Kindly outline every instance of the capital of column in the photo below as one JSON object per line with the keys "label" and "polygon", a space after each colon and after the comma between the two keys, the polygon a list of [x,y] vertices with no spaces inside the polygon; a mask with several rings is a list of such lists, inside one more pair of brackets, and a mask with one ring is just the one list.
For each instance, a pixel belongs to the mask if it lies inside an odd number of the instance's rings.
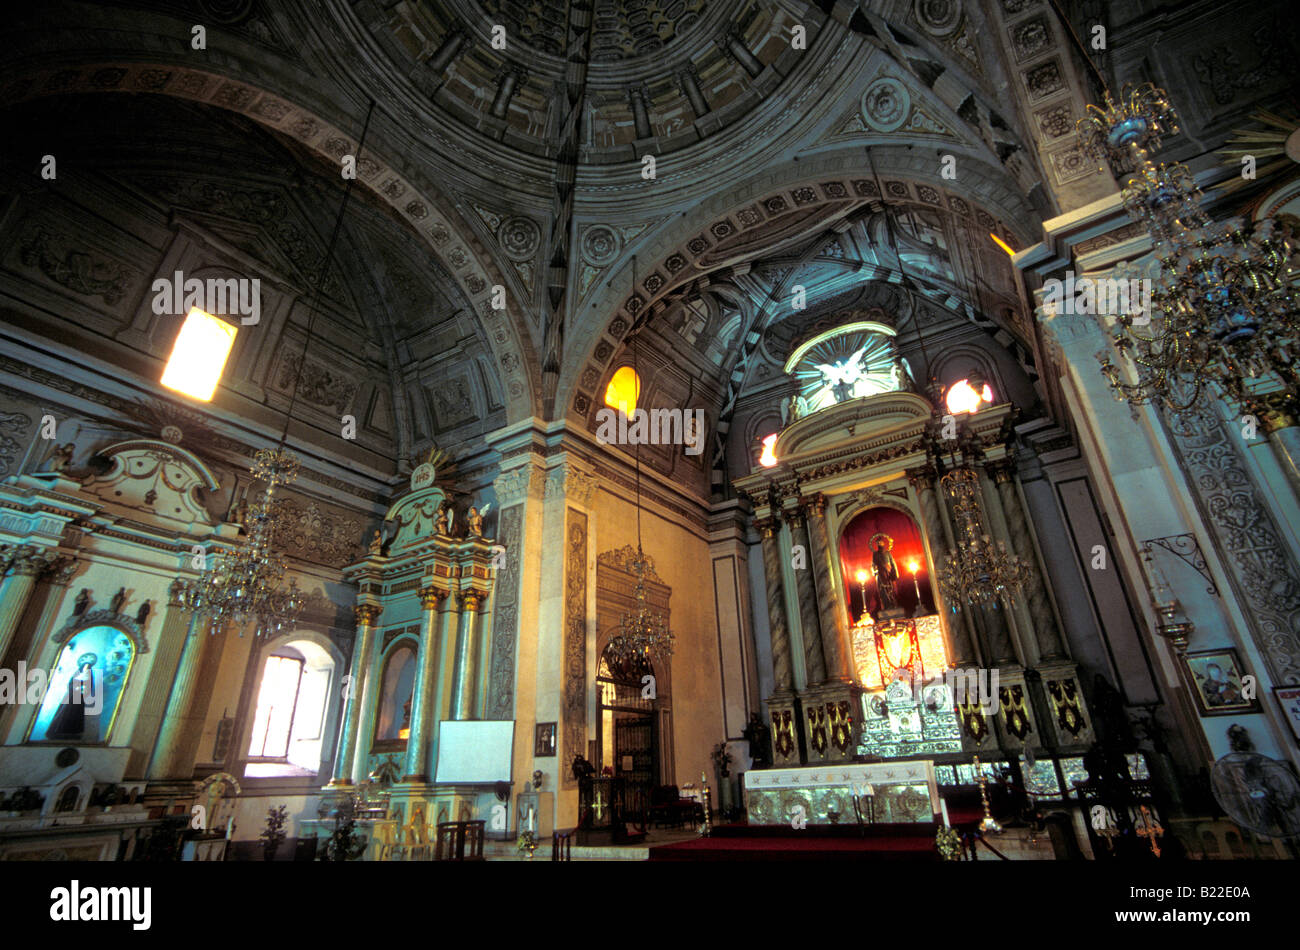
{"label": "capital of column", "polygon": [[806,504],[801,499],[792,507],[781,510],[781,515],[789,526],[793,529],[797,529],[803,526],[806,518]]}
{"label": "capital of column", "polygon": [[499,508],[504,508],[529,498],[541,498],[544,492],[546,483],[546,471],[534,463],[530,462],[502,473],[493,482]]}
{"label": "capital of column", "polygon": [[419,596],[421,605],[424,610],[436,610],[448,597],[450,591],[434,587],[429,587],[420,589]]}
{"label": "capital of column", "polygon": [[937,471],[932,465],[927,465],[906,470],[905,474],[911,485],[918,493],[926,489],[933,490],[937,476]]}
{"label": "capital of column", "polygon": [[382,606],[371,604],[359,604],[354,607],[354,612],[356,623],[360,626],[373,626],[377,621],[383,610]]}
{"label": "capital of column", "polygon": [[754,526],[761,534],[764,540],[771,540],[779,529],[779,522],[775,516],[754,521]]}
{"label": "capital of column", "polygon": [[569,462],[548,472],[544,494],[548,499],[563,498],[576,504],[581,507],[588,507],[597,486],[597,480],[594,474],[583,470]]}
{"label": "capital of column", "polygon": [[1011,455],[999,460],[986,463],[985,467],[986,471],[994,480],[999,485],[1012,482],[1014,478],[1016,467],[1015,460]]}
{"label": "capital of column", "polygon": [[12,551],[6,559],[5,567],[7,571],[16,575],[35,576],[42,574],[55,562],[55,556],[48,554],[43,550],[30,545],[22,545]]}
{"label": "capital of column", "polygon": [[825,512],[827,505],[827,500],[824,494],[819,492],[804,497],[807,507],[820,518],[824,517]]}
{"label": "capital of column", "polygon": [[468,611],[477,611],[486,599],[486,593],[473,588],[470,588],[459,592],[459,600],[463,610]]}
{"label": "capital of column", "polygon": [[185,597],[187,593],[189,585],[182,578],[177,578],[169,585],[168,592],[168,607],[181,607],[185,606]]}

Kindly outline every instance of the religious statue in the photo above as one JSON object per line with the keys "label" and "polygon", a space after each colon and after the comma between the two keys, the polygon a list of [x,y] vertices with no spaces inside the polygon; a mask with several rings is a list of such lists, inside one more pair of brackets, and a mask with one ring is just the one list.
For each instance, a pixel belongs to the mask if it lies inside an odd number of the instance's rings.
{"label": "religious statue", "polygon": [[[235,795],[240,794],[242,790],[237,780],[228,772],[217,772],[204,779],[197,790],[205,799],[205,813],[207,824],[204,830],[211,832],[219,827],[222,808],[229,790],[233,789]],[[230,823],[227,830],[232,830]]]}
{"label": "religious statue", "polygon": [[70,442],[60,446],[56,446],[52,453],[47,461],[47,471],[52,472],[62,472],[70,462],[74,451],[74,444]]}
{"label": "religious statue", "polygon": [[95,653],[85,653],[77,658],[77,671],[69,680],[66,694],[51,721],[46,734],[48,739],[68,741],[82,741],[86,729],[86,710],[88,705],[95,706],[99,691],[94,676],[94,668],[99,659]]}
{"label": "religious statue", "polygon": [[450,502],[444,500],[438,505],[435,523],[435,531],[438,536],[448,536],[449,532],[449,517],[448,513],[451,507]]}
{"label": "religious statue", "polygon": [[136,617],[136,623],[142,627],[144,626],[151,611],[151,607],[149,602],[145,601],[138,610]]}
{"label": "religious statue", "polygon": [[474,537],[482,537],[483,516],[481,515],[476,507],[471,506],[468,515],[468,525],[470,535]]}
{"label": "religious statue", "polygon": [[881,610],[890,610],[897,607],[896,583],[899,575],[897,565],[892,555],[893,538],[883,534],[876,534],[871,540],[874,547],[872,558],[873,570],[875,574]]}
{"label": "religious statue", "polygon": [[382,545],[382,538],[380,530],[376,530],[374,533],[373,538],[369,545],[369,553],[373,555],[377,555],[381,553]]}
{"label": "religious statue", "polygon": [[804,395],[800,394],[794,397],[791,408],[792,421],[796,421],[808,414],[808,401]]}
{"label": "religious statue", "polygon": [[780,408],[782,423],[783,427],[788,426],[792,421],[794,399],[793,395],[783,398],[780,404]]}
{"label": "religious statue", "polygon": [[74,606],[73,615],[78,617],[84,614],[88,606],[90,598],[90,590],[87,588],[83,588],[74,601]]}
{"label": "religious statue", "polygon": [[121,613],[121,609],[126,600],[125,588],[123,587],[111,598],[110,607],[113,613],[117,614]]}
{"label": "religious statue", "polygon": [[595,774],[595,767],[580,754],[575,754],[572,767],[574,777],[580,781]]}
{"label": "religious statue", "polygon": [[760,718],[757,713],[751,713],[748,723],[742,734],[749,744],[749,754],[755,768],[766,768],[771,766],[772,762],[770,739],[770,730]]}

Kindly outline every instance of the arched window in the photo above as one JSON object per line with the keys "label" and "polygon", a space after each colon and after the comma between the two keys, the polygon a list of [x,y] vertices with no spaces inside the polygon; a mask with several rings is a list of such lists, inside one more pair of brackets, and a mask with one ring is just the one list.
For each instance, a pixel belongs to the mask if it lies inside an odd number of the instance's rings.
{"label": "arched window", "polygon": [[607,386],[604,398],[605,405],[611,408],[617,409],[629,414],[636,408],[639,398],[641,383],[639,376],[631,366],[623,366],[614,373]]}
{"label": "arched window", "polygon": [[319,645],[307,639],[296,639],[274,648],[264,664],[248,749],[248,758],[259,761],[248,766],[245,774],[252,776],[300,775],[304,772],[315,774],[320,768],[331,682],[335,666],[330,654]]}
{"label": "arched window", "polygon": [[395,646],[390,652],[384,665],[378,711],[375,723],[374,740],[375,746],[397,744],[400,748],[409,736],[410,722],[417,654],[411,642],[407,640]]}
{"label": "arched window", "polygon": [[58,813],[75,811],[79,802],[80,794],[80,789],[76,784],[67,786],[60,794],[56,802],[54,811]]}
{"label": "arched window", "polygon": [[116,627],[104,625],[86,628],[73,635],[64,646],[49,677],[45,696],[30,733],[30,742],[101,743],[107,740],[135,654],[135,645],[128,635]]}
{"label": "arched window", "polygon": [[[990,385],[982,380],[960,379],[947,389],[945,401],[948,412],[954,415],[975,412],[985,406],[992,404],[994,395]],[[982,387],[976,387],[982,381]]]}

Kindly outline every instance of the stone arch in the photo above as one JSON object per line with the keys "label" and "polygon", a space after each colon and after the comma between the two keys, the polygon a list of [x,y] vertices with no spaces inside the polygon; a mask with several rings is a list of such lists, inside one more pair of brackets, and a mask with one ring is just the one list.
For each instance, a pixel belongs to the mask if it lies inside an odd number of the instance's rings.
{"label": "stone arch", "polygon": [[[415,232],[456,281],[481,320],[504,387],[508,422],[534,417],[540,410],[540,367],[521,314],[491,308],[492,286],[514,284],[490,247],[483,243],[428,178],[408,164],[399,170],[399,161],[385,156],[385,141],[370,138],[357,164],[357,181]],[[9,105],[47,96],[84,93],[145,93],[171,96],[237,113],[291,139],[333,163],[356,150],[356,138],[295,97],[274,87],[289,85],[263,69],[246,71],[260,76],[262,85],[170,61],[153,48],[146,54],[135,59],[105,60],[98,52],[77,63],[41,64],[11,78],[6,91]]]}

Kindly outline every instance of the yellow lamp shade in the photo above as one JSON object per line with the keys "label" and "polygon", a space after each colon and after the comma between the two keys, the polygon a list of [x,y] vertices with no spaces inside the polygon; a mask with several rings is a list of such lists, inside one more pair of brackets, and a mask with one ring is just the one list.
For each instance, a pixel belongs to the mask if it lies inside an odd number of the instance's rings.
{"label": "yellow lamp shade", "polygon": [[180,331],[161,380],[163,386],[205,402],[211,400],[226,363],[238,328],[197,308],[192,308]]}
{"label": "yellow lamp shade", "polygon": [[605,405],[628,414],[636,408],[639,397],[640,381],[637,372],[630,366],[623,366],[616,371],[611,378],[606,390],[604,399]]}

